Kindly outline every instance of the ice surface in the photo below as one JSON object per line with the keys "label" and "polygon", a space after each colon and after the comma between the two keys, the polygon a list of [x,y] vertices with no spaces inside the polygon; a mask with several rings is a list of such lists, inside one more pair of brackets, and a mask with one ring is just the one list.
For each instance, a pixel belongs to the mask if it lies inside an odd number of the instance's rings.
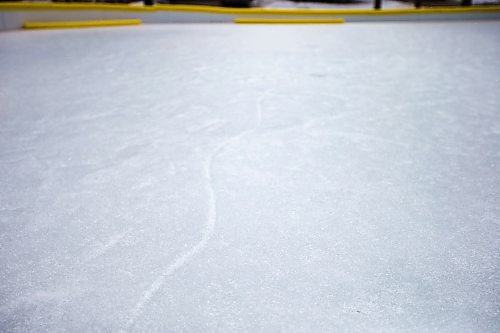
{"label": "ice surface", "polygon": [[25,331],[288,332],[350,332],[383,331],[496,332],[500,330],[499,272],[500,224],[500,22],[494,22],[449,23],[349,24],[341,26],[280,26],[178,25],[63,31],[7,32],[0,35],[0,331]]}

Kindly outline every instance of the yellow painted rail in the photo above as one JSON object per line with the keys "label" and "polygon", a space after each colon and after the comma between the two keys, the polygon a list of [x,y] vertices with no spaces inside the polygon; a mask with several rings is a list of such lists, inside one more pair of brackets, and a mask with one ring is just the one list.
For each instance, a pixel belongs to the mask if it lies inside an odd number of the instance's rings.
{"label": "yellow painted rail", "polygon": [[106,27],[121,26],[139,25],[143,22],[139,19],[123,19],[119,20],[109,20],[87,21],[78,21],[56,22],[24,22],[23,29],[55,29],[78,28]]}
{"label": "yellow painted rail", "polygon": [[233,23],[244,24],[338,24],[345,23],[345,20],[341,18],[325,19],[287,19],[265,18],[236,18]]}
{"label": "yellow painted rail", "polygon": [[229,8],[208,6],[190,5],[166,5],[144,6],[117,4],[62,3],[32,3],[6,2],[0,4],[0,11],[44,10],[73,10],[77,11],[81,10],[94,11],[125,11],[146,13],[165,12],[190,12],[235,15],[268,15],[291,16],[335,16],[340,17],[362,15],[384,16],[385,15],[408,15],[431,14],[449,14],[472,13],[500,13],[500,6],[447,7],[425,7],[417,9],[413,8],[384,9],[380,10],[366,9],[285,9],[263,8]]}

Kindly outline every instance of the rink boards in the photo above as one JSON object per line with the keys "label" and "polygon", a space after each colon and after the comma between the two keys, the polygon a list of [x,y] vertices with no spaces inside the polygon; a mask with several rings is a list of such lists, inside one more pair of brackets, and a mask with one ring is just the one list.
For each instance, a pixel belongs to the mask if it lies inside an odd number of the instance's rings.
{"label": "rink boards", "polygon": [[21,28],[26,21],[46,22],[75,21],[115,20],[120,19],[139,19],[145,23],[232,23],[239,20],[255,19],[270,20],[274,19],[297,20],[335,20],[342,19],[349,22],[392,21],[419,21],[500,19],[500,7],[460,7],[446,8],[440,7],[416,9],[411,8],[374,10],[370,9],[347,9],[343,10],[317,9],[283,9],[261,8],[247,8],[243,9],[184,5],[159,5],[152,7],[121,5],[77,4],[27,3],[5,3],[0,5],[0,30],[11,30]]}

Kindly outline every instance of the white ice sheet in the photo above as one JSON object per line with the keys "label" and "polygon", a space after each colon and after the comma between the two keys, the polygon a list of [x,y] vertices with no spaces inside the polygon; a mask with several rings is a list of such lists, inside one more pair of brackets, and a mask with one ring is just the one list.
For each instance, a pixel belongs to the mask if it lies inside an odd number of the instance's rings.
{"label": "white ice sheet", "polygon": [[284,26],[178,25],[63,31],[9,32],[0,35],[0,331],[34,331],[276,332],[355,332],[380,331],[499,332],[500,162],[500,24],[496,22],[449,23],[349,24],[341,26]]}

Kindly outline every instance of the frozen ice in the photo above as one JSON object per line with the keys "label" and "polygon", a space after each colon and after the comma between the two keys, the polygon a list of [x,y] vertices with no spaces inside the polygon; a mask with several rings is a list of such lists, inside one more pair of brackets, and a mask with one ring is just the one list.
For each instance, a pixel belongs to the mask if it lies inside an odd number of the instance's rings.
{"label": "frozen ice", "polygon": [[94,332],[125,331],[178,332],[428,332],[498,332],[500,328],[500,169],[500,25],[499,21],[451,23],[366,23],[326,26],[153,25],[143,27],[0,33],[0,332]]}

